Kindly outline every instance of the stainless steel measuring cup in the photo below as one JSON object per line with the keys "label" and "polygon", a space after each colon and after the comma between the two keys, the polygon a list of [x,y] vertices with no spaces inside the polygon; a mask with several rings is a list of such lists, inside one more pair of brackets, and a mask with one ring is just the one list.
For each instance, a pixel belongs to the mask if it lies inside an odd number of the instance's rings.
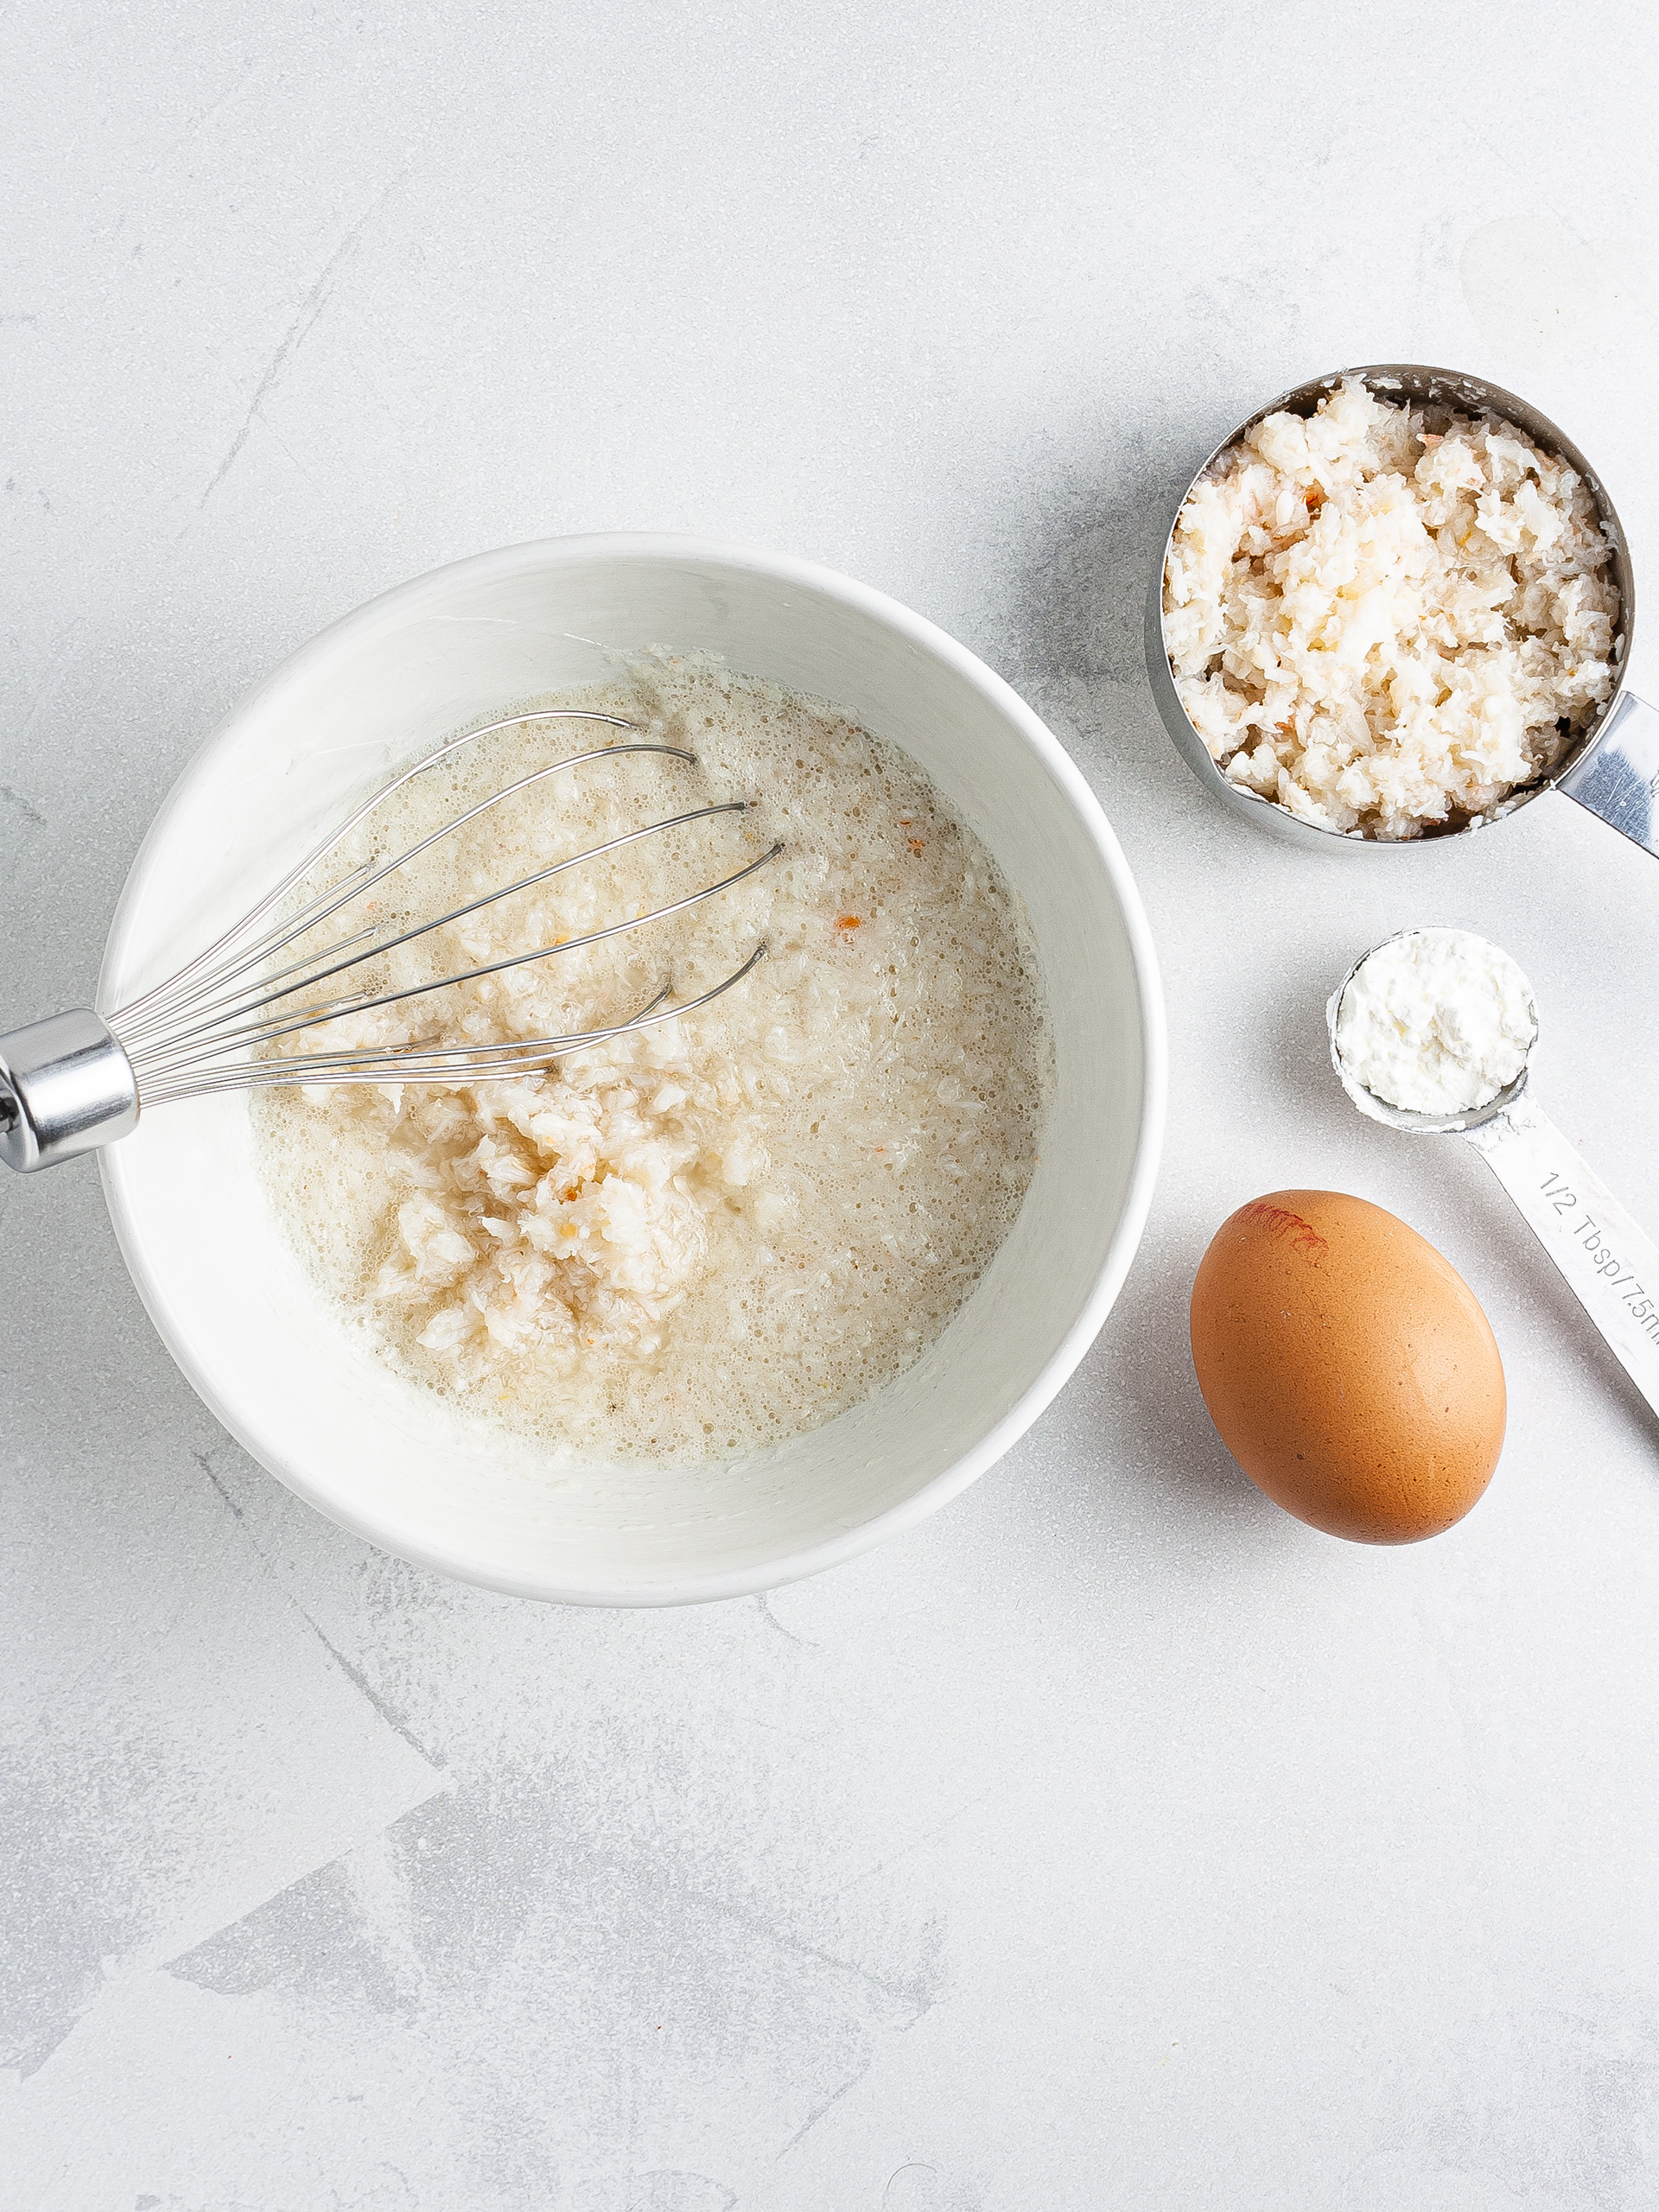
{"label": "stainless steel measuring cup", "polygon": [[[1659,855],[1659,711],[1624,687],[1636,617],[1634,579],[1627,543],[1616,512],[1598,473],[1554,423],[1521,397],[1481,378],[1420,365],[1390,363],[1338,371],[1296,387],[1258,409],[1219,444],[1190,480],[1172,518],[1149,591],[1145,626],[1146,658],[1154,695],[1172,741],[1201,783],[1226,805],[1260,826],[1308,849],[1397,850],[1434,838],[1489,831],[1524,803],[1558,789],[1650,852]],[[1363,380],[1377,396],[1469,415],[1495,412],[1523,430],[1538,446],[1563,459],[1580,475],[1596,504],[1610,545],[1621,609],[1612,653],[1618,678],[1613,694],[1553,770],[1507,798],[1503,816],[1426,832],[1422,840],[1364,839],[1308,823],[1227,778],[1180,705],[1165,639],[1162,601],[1163,580],[1176,520],[1193,486],[1225,451],[1268,416],[1281,410],[1310,416],[1325,397],[1349,376]]]}
{"label": "stainless steel measuring cup", "polygon": [[[1327,1004],[1332,1064],[1351,1102],[1370,1118],[1405,1134],[1460,1134],[1478,1150],[1648,1404],[1659,1414],[1659,1249],[1529,1096],[1526,1096],[1529,1065],[1488,1104],[1446,1116],[1399,1109],[1378,1096],[1348,1071],[1338,1050],[1338,1016],[1347,988],[1371,951],[1351,967]],[[1537,1032],[1535,999],[1533,1044],[1535,1051]]]}

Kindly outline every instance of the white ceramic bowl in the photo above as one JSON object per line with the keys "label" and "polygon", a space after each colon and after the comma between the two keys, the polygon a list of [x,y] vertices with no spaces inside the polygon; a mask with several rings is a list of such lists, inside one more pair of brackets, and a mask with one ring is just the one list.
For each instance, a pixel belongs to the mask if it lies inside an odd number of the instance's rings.
{"label": "white ceramic bowl", "polygon": [[410,1560],[506,1592],[599,1605],[665,1604],[749,1593],[829,1567],[919,1521],[988,1469],[1046,1407],[1091,1343],[1123,1281],[1144,1225],[1162,1128],[1166,1058],[1161,1001],[1146,918],[1116,840],[1080,773],[1047,728],[1004,683],[939,630],[873,590],[804,563],[687,538],[638,536],[559,539],[482,555],[410,582],[348,616],[296,654],[220,727],[177,782],[135,861],[111,931],[99,1003],[112,1006],[149,987],[241,910],[377,772],[505,704],[606,676],[605,650],[662,645],[718,652],[733,667],[830,700],[914,756],[990,849],[1024,899],[1039,945],[1056,1035],[1058,1081],[1037,1169],[1015,1226],[968,1303],[927,1354],[887,1390],[806,1436],[728,1466],[684,1472],[558,1469],[530,1445],[496,1436],[387,1370],[328,1314],[283,1237],[258,1184],[245,1099],[221,1096],[158,1110],[101,1160],[109,1206],[133,1277],[168,1349],[226,1429],[298,1495],[363,1537]]}

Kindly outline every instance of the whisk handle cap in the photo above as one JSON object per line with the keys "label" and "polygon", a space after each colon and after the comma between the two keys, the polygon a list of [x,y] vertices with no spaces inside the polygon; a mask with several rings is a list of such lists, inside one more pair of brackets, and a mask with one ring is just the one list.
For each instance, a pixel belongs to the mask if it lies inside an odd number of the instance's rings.
{"label": "whisk handle cap", "polygon": [[0,1035],[0,1160],[16,1172],[30,1173],[105,1145],[131,1132],[140,1117],[137,1081],[126,1052],[102,1018],[86,1008],[68,1011]]}

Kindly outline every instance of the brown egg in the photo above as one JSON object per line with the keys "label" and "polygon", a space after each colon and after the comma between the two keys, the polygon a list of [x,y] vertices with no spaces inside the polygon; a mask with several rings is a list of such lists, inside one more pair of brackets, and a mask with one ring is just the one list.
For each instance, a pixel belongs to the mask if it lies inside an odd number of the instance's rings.
{"label": "brown egg", "polygon": [[1482,1495],[1497,1463],[1505,1432],[1506,1394],[1499,1351],[1480,1305],[1457,1272],[1423,1237],[1384,1210],[1344,1193],[1296,1190],[1274,1192],[1238,1210],[1218,1230],[1197,1272],[1190,1307],[1192,1351],[1201,1392],[1221,1438],[1256,1485],[1292,1514],[1336,1536],[1380,1544],[1412,1541],[1443,1532],[1466,1514]]}

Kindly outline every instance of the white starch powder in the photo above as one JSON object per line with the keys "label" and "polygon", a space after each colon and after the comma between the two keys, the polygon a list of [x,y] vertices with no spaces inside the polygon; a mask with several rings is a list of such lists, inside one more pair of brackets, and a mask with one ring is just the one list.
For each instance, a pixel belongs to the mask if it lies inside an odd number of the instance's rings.
{"label": "white starch powder", "polygon": [[1338,1013],[1337,1051],[1346,1073],[1380,1099],[1401,1109],[1447,1116],[1486,1105],[1521,1074],[1536,1036],[1536,1018],[1532,992],[1524,973],[1508,954],[1471,932],[1442,928],[1410,931],[1381,945],[1361,963],[1345,988]]}

